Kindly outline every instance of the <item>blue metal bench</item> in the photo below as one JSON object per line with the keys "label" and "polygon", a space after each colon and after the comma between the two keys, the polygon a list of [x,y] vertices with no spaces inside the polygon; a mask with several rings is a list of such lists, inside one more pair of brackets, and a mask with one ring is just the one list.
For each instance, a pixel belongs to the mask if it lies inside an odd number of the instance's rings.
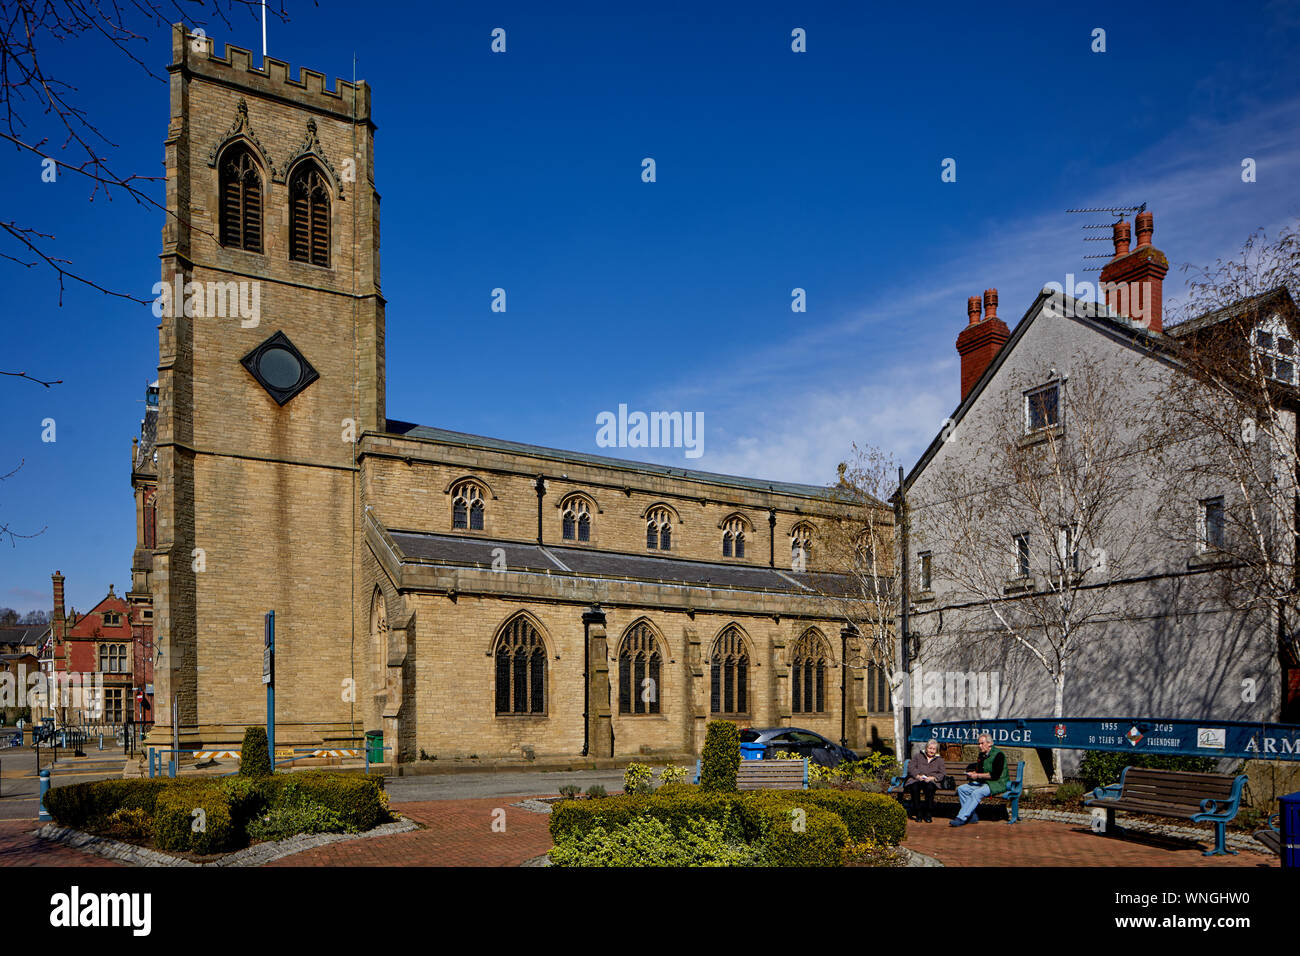
{"label": "blue metal bench", "polygon": [[[1020,760],[1009,774],[1008,788],[1003,793],[984,798],[985,800],[994,799],[1005,799],[1009,805],[1009,823],[1019,823],[1019,800],[1023,792],[1024,770],[1025,762]],[[948,776],[953,778],[953,788],[937,787],[936,793],[955,793],[956,787],[968,781],[966,769],[949,772]],[[892,777],[887,792],[902,794],[905,774]]]}
{"label": "blue metal bench", "polygon": [[1123,835],[1115,826],[1114,817],[1115,810],[1185,819],[1194,822],[1209,822],[1214,825],[1215,846],[1203,855],[1221,855],[1238,851],[1226,849],[1226,824],[1236,817],[1247,778],[1244,774],[1233,776],[1214,773],[1198,773],[1130,767],[1124,769],[1119,783],[1096,788],[1092,799],[1085,801],[1085,806],[1103,808],[1107,812],[1107,835]]}
{"label": "blue metal bench", "polygon": [[1263,844],[1275,854],[1281,855],[1281,834],[1278,824],[1279,814],[1274,813],[1267,818],[1265,827],[1253,833],[1254,838]]}

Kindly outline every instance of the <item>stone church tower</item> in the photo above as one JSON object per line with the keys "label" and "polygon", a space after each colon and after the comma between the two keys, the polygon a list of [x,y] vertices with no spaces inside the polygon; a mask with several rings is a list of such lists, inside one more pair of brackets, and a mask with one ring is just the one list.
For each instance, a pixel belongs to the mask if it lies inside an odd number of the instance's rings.
{"label": "stone church tower", "polygon": [[384,304],[379,285],[379,198],[373,184],[373,125],[369,86],[338,80],[331,92],[321,74],[304,69],[292,78],[287,64],[228,46],[223,59],[215,56],[211,39],[173,27],[169,125],[165,142],[167,219],[164,228],[160,288],[157,541],[151,578],[157,631],[155,739],[169,740],[176,719],[183,741],[233,739],[265,719],[265,688],[261,682],[264,611],[277,611],[277,739],[283,744],[359,734],[363,723],[354,710],[354,609],[357,590],[360,508],[355,451],[358,435],[384,429]]}

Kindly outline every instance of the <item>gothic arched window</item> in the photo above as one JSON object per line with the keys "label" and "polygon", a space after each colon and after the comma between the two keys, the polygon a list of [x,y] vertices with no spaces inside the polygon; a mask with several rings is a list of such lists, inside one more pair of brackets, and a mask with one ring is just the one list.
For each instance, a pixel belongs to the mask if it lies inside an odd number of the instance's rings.
{"label": "gothic arched window", "polygon": [[734,517],[727,520],[724,525],[724,531],[722,545],[722,553],[724,557],[744,558],[745,554],[745,546],[744,521],[739,517]]}
{"label": "gothic arched window", "polygon": [[651,510],[647,516],[647,524],[646,543],[648,549],[671,550],[671,538],[672,534],[671,521],[671,513],[665,508],[659,507]]}
{"label": "gothic arched window", "polygon": [[326,179],[312,162],[303,162],[293,174],[289,182],[290,210],[290,259],[325,267],[329,267],[330,239],[330,196]]}
{"label": "gothic arched window", "polygon": [[727,714],[744,715],[748,712],[748,684],[750,655],[743,635],[735,625],[729,625],[715,641],[710,658],[710,711],[715,714]]}
{"label": "gothic arched window", "polygon": [[262,181],[260,169],[246,146],[235,146],[225,152],[220,163],[219,179],[220,197],[220,241],[223,246],[258,253],[262,252],[263,217],[262,208]]}
{"label": "gothic arched window", "polygon": [[801,523],[792,530],[791,539],[791,568],[795,571],[805,571],[811,561],[813,532],[811,526],[806,523]]}
{"label": "gothic arched window", "polygon": [[540,635],[529,619],[521,614],[507,623],[498,636],[494,652],[495,668],[495,694],[497,714],[546,714],[546,650]]}
{"label": "gothic arched window", "polygon": [[619,714],[660,714],[661,672],[663,658],[653,631],[646,623],[638,623],[626,633],[620,645],[618,658],[619,672]]}
{"label": "gothic arched window", "polygon": [[453,520],[453,529],[484,530],[484,493],[482,487],[474,481],[462,481],[452,488]]}
{"label": "gothic arched window", "polygon": [[564,540],[569,541],[576,540],[582,542],[589,542],[591,534],[591,509],[590,502],[583,497],[575,495],[566,500],[562,505],[562,536]]}
{"label": "gothic arched window", "polygon": [[792,654],[792,712],[797,713],[825,713],[826,670],[830,654],[828,645],[820,633],[815,630],[808,630],[795,644]]}

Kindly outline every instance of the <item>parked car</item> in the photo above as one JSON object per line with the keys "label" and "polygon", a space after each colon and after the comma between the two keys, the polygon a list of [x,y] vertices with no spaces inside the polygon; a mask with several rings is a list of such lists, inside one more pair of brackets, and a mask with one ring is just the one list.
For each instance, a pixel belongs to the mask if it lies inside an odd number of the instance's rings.
{"label": "parked car", "polygon": [[814,732],[799,728],[787,727],[777,727],[765,729],[743,728],[740,734],[740,742],[762,744],[765,748],[764,759],[771,759],[778,750],[797,753],[822,766],[833,767],[844,761],[855,761],[859,759],[857,753]]}

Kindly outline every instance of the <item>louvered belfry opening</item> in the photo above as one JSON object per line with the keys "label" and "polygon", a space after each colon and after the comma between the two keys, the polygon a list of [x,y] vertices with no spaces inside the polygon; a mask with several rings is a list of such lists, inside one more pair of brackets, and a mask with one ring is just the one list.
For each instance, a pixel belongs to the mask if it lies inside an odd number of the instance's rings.
{"label": "louvered belfry opening", "polygon": [[246,147],[235,147],[226,153],[221,166],[221,242],[223,246],[262,253],[263,218],[262,213],[262,184],[259,168]]}
{"label": "louvered belfry opening", "polygon": [[314,165],[307,163],[300,167],[293,176],[290,185],[291,214],[290,219],[290,259],[324,267],[329,267],[330,233],[330,200],[326,180]]}

